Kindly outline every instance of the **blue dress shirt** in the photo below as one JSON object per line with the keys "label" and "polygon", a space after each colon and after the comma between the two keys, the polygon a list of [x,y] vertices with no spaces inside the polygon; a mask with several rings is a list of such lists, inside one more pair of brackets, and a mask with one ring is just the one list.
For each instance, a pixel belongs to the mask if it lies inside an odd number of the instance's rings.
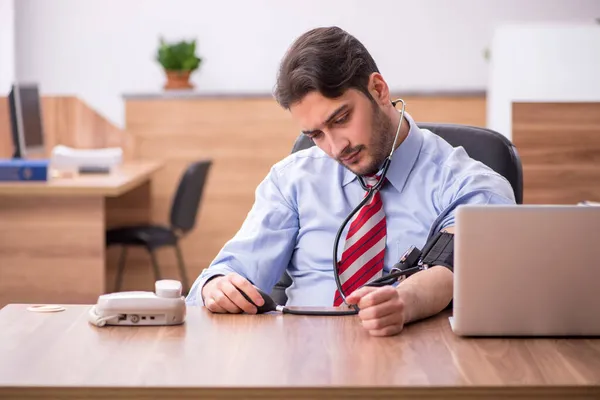
{"label": "blue dress shirt", "polygon": [[[206,281],[213,276],[236,272],[246,278],[268,294],[286,269],[294,282],[286,291],[289,305],[316,306],[332,306],[336,288],[332,263],[332,247],[336,233],[344,219],[366,194],[355,175],[315,146],[290,155],[275,165],[257,188],[255,202],[246,219],[235,236],[227,242],[210,265],[195,281],[186,300],[188,305],[203,305],[201,290]],[[515,204],[512,186],[506,179],[483,164],[470,158],[462,147],[455,148],[434,133],[419,128],[409,114],[404,114],[410,126],[408,135],[394,153],[387,175],[388,182],[381,190],[387,228],[384,273],[388,273],[391,268],[412,244],[421,249],[431,235],[454,224],[454,212],[460,204]],[[338,249],[338,260],[343,250],[348,224],[343,232]]]}

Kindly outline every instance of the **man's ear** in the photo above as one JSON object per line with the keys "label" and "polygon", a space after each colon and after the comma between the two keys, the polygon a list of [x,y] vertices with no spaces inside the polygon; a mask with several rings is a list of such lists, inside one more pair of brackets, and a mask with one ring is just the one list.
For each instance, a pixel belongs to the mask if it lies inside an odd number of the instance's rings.
{"label": "man's ear", "polygon": [[380,73],[375,72],[370,75],[368,88],[371,95],[378,104],[383,106],[385,105],[389,105],[390,99],[389,88],[383,77]]}

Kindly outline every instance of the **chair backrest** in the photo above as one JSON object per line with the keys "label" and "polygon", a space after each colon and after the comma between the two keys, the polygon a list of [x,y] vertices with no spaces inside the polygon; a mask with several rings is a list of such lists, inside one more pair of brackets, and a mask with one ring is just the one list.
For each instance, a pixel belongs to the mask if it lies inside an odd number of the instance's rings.
{"label": "chair backrest", "polygon": [[[484,128],[453,124],[416,123],[422,129],[428,129],[444,139],[454,147],[462,146],[470,157],[483,163],[506,178],[512,186],[516,202],[522,204],[523,192],[522,165],[515,146],[504,136],[497,132]],[[271,296],[278,304],[285,305],[287,298],[285,291],[292,283],[291,277],[286,271],[280,280],[274,287]],[[292,153],[314,146],[313,141],[301,133],[293,144]]]}
{"label": "chair backrest", "polygon": [[517,204],[522,204],[523,198],[523,183],[522,164],[516,148],[511,141],[501,134],[495,131],[484,128],[454,124],[422,123],[418,123],[419,128],[429,130],[441,137],[454,147],[463,147],[470,157],[481,162],[506,178],[511,185],[515,196],[515,200]]}
{"label": "chair backrest", "polygon": [[208,173],[212,164],[212,160],[200,160],[189,165],[184,172],[181,178],[172,203],[170,218],[171,227],[176,230],[182,233],[186,233],[194,227]]}

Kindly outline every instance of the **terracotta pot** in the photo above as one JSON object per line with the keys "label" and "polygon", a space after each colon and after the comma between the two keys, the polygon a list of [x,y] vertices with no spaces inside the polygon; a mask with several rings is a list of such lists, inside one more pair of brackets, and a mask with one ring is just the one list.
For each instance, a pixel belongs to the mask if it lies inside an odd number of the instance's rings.
{"label": "terracotta pot", "polygon": [[165,72],[167,77],[167,81],[164,86],[164,89],[191,89],[194,87],[189,81],[191,71],[166,70]]}

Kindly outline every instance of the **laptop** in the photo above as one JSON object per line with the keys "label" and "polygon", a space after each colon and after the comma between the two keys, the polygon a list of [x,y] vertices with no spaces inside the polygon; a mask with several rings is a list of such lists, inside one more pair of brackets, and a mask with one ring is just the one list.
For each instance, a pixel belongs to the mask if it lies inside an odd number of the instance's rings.
{"label": "laptop", "polygon": [[450,322],[454,333],[463,336],[599,336],[600,330],[600,207],[569,205],[464,205],[456,209],[453,317]]}

